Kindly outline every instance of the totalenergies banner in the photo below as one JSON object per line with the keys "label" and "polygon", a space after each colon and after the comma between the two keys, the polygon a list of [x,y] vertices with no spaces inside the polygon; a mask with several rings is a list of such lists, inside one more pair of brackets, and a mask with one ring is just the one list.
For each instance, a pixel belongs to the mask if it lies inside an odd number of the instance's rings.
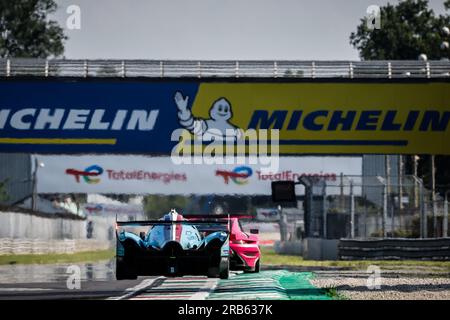
{"label": "totalenergies banner", "polygon": [[[187,164],[175,165],[170,157],[126,156],[109,155],[89,156],[61,156],[37,155],[38,160],[45,165],[37,170],[37,185],[38,193],[91,193],[140,194],[161,194],[165,195],[180,194],[227,194],[250,195],[271,195],[271,182],[281,180],[298,180],[301,176],[306,176],[324,180],[338,186],[340,174],[349,175],[362,175],[362,157],[280,157],[278,170],[271,172],[264,171],[260,165],[243,164],[225,165]],[[340,188],[334,188],[337,193]]]}
{"label": "totalenergies banner", "polygon": [[412,154],[450,154],[450,83],[445,82],[371,83],[345,82],[325,83],[251,83],[151,81],[131,80],[116,81],[95,79],[70,81],[58,80],[39,81],[3,80],[0,84],[0,152],[73,153],[119,153],[170,154],[180,141],[172,137],[175,129],[184,129],[197,136],[231,135],[237,139],[248,129],[279,129],[280,154],[384,154],[389,153]]}

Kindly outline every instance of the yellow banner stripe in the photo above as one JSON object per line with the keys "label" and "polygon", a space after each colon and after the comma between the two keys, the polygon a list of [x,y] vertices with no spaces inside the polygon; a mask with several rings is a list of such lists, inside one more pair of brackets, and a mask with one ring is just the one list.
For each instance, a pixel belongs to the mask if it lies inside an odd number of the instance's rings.
{"label": "yellow banner stripe", "polygon": [[0,144],[70,144],[79,145],[84,144],[88,145],[97,144],[116,145],[117,139],[70,139],[48,138],[0,138]]}

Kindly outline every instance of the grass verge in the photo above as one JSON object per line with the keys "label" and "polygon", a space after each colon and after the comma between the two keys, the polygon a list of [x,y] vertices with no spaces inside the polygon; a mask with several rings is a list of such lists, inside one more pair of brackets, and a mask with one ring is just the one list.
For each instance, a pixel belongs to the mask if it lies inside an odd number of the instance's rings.
{"label": "grass verge", "polygon": [[269,247],[261,247],[262,255],[261,261],[263,265],[284,266],[313,267],[334,267],[347,268],[351,270],[357,270],[366,269],[370,265],[375,265],[386,268],[411,267],[437,268],[446,270],[450,272],[450,261],[432,261],[410,260],[367,260],[345,261],[334,261],[304,260],[301,256],[287,255],[282,255],[275,253],[274,249]]}
{"label": "grass verge", "polygon": [[81,252],[70,254],[40,254],[6,255],[0,255],[0,265],[23,264],[49,264],[62,263],[85,262],[93,262],[102,260],[106,260],[112,258],[115,254],[115,250],[103,250],[99,251],[93,251]]}
{"label": "grass verge", "polygon": [[336,287],[326,287],[322,289],[325,293],[325,295],[334,300],[347,300],[347,298],[342,294],[338,291]]}

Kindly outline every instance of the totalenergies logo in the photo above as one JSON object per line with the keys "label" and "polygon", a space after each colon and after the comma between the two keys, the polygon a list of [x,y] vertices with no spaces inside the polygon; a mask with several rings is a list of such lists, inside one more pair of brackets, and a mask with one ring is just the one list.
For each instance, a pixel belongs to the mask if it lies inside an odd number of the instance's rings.
{"label": "totalenergies logo", "polygon": [[77,183],[81,182],[80,181],[80,177],[82,177],[85,182],[89,184],[96,184],[100,182],[100,178],[93,178],[99,176],[104,172],[103,168],[97,165],[93,165],[88,167],[84,170],[70,169],[66,169],[66,174],[74,176]]}
{"label": "totalenergies logo", "polygon": [[225,184],[228,184],[229,180],[232,180],[235,184],[240,185],[244,185],[248,183],[248,179],[247,178],[251,176],[253,172],[251,168],[246,166],[241,166],[234,168],[234,171],[216,170],[216,176],[222,176],[224,179]]}

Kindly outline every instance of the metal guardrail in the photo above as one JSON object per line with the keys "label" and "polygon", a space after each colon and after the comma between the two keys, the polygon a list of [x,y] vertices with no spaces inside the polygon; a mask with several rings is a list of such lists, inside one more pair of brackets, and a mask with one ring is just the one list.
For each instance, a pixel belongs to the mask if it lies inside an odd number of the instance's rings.
{"label": "metal guardrail", "polygon": [[392,61],[186,61],[180,61],[170,60],[166,61],[146,60],[79,60],[53,59],[49,60],[41,59],[0,59],[0,77],[32,76],[45,77],[53,76],[70,77],[128,77],[171,78],[295,78],[344,78],[348,79],[361,78],[395,79],[400,78],[450,78],[450,61],[446,60],[432,61],[406,61],[402,60]]}
{"label": "metal guardrail", "polygon": [[420,239],[413,239],[404,238],[400,239],[368,239],[364,240],[346,239],[340,239],[338,245],[338,256],[339,260],[362,260],[366,259],[373,260],[389,260],[410,259],[433,260],[450,260],[450,238]]}

